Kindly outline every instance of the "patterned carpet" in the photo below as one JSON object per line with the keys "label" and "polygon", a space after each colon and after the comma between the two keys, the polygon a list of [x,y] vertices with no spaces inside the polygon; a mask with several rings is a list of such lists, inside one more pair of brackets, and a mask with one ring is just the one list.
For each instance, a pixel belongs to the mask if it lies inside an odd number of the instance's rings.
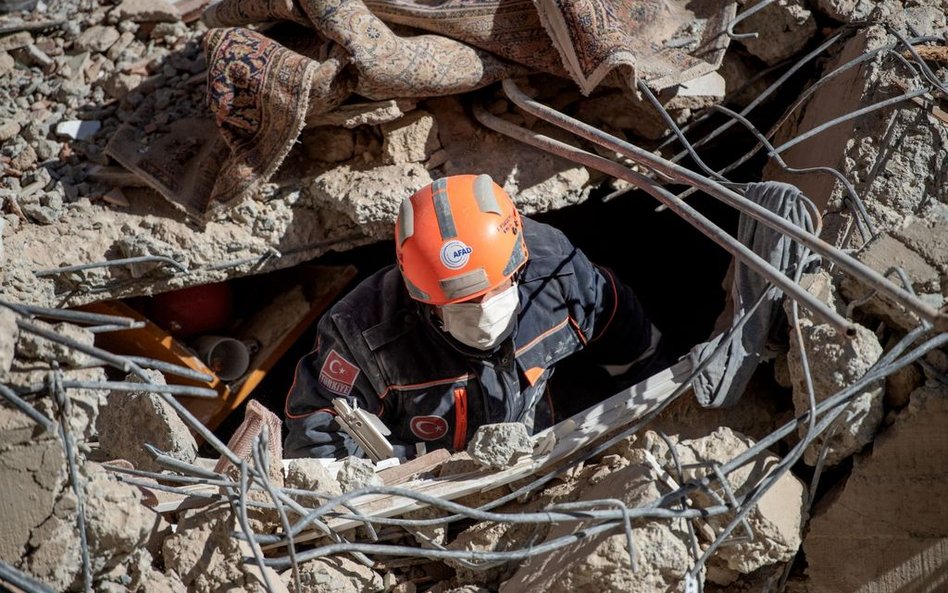
{"label": "patterned carpet", "polygon": [[[167,146],[194,145],[157,138],[163,150],[138,146],[136,159],[125,158],[122,164],[139,173],[161,193],[196,216],[206,215],[252,192],[275,173],[304,127],[307,116],[331,111],[353,94],[375,100],[403,97],[426,97],[464,93],[512,76],[541,72],[572,79],[586,95],[600,85],[633,88],[639,78],[657,91],[717,70],[729,39],[722,31],[737,9],[734,0],[319,0],[223,0],[209,7],[203,17],[210,28],[204,41],[208,65],[207,99],[221,137],[203,144],[225,144],[204,149],[199,171],[185,172],[187,159],[168,153]],[[113,139],[112,156],[127,152],[129,141],[142,142],[133,125]]]}

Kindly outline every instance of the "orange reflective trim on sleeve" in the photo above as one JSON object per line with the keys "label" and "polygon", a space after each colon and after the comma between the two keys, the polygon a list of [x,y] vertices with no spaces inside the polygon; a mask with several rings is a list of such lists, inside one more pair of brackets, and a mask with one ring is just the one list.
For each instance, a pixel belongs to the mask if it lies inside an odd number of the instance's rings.
{"label": "orange reflective trim on sleeve", "polygon": [[453,447],[455,451],[460,451],[464,449],[466,443],[467,423],[468,416],[467,409],[467,390],[463,387],[454,389],[455,418],[455,432],[453,442]]}
{"label": "orange reflective trim on sleeve", "polygon": [[587,339],[581,328],[576,320],[570,316],[568,319],[571,324],[574,328],[580,340],[584,346],[587,344]]}
{"label": "orange reflective trim on sleeve", "polygon": [[524,374],[528,380],[531,386],[536,384],[536,381],[543,375],[544,369],[540,367],[534,367],[524,371]]}
{"label": "orange reflective trim on sleeve", "polygon": [[390,391],[397,390],[395,391],[414,389],[418,389],[457,382],[470,380],[474,375],[468,373],[456,377],[441,379],[415,384],[389,385],[386,389],[379,397],[383,399],[388,395]]}
{"label": "orange reflective trim on sleeve", "polygon": [[541,334],[523,346],[516,350],[515,355],[516,357],[533,347],[547,337],[560,329],[570,321],[570,317],[568,317],[556,325]]}

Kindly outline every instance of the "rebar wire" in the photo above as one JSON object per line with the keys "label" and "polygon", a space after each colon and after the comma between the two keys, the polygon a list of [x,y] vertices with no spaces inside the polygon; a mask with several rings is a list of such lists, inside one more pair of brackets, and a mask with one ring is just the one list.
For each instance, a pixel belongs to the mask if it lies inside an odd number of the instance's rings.
{"label": "rebar wire", "polygon": [[780,153],[830,128],[861,116],[923,95],[928,93],[932,90],[928,88],[909,90],[904,94],[889,98],[867,106],[828,121],[801,134],[774,148],[775,152]]}
{"label": "rebar wire", "polygon": [[48,385],[49,391],[58,409],[60,434],[67,462],[68,472],[71,487],[76,498],[76,519],[80,542],[80,552],[83,575],[83,588],[86,593],[92,593],[92,572],[88,544],[88,537],[85,518],[85,498],[84,491],[85,487],[80,477],[76,457],[76,447],[70,425],[70,401],[63,386],[62,375],[55,362],[54,367],[48,376]]}
{"label": "rebar wire", "polygon": [[[199,398],[214,399],[220,396],[214,389],[182,385],[129,382],[124,382],[64,380],[64,387],[71,389],[81,389],[102,391],[129,392],[143,392],[164,393]],[[43,392],[45,388],[41,383],[25,388],[20,392],[24,394],[33,394]]]}
{"label": "rebar wire", "polygon": [[125,357],[143,368],[159,370],[163,373],[175,375],[181,377],[210,383],[214,380],[213,376],[193,369],[164,361],[146,357],[129,355]]}
{"label": "rebar wire", "polygon": [[23,572],[0,559],[0,581],[11,584],[18,589],[28,593],[55,593],[52,589],[45,584],[37,580],[30,575]]}
{"label": "rebar wire", "polygon": [[512,79],[505,79],[502,84],[507,96],[522,109],[542,119],[595,143],[615,151],[666,176],[681,182],[697,186],[705,192],[744,213],[767,226],[777,230],[803,244],[815,252],[832,260],[839,268],[863,283],[878,289],[910,309],[921,317],[930,321],[941,331],[948,330],[948,312],[941,312],[890,282],[880,274],[846,253],[716,182],[557,111],[530,98],[520,90]]}
{"label": "rebar wire", "polygon": [[266,447],[269,440],[269,427],[265,422],[260,432],[255,438],[251,448],[254,462],[258,470],[258,480],[266,491],[276,508],[284,533],[288,534],[287,545],[292,571],[294,590],[298,592],[303,591],[301,583],[294,539],[289,533],[290,529],[290,524],[285,508],[272,483],[269,476],[270,468]]}
{"label": "rebar wire", "polygon": [[85,327],[84,329],[89,332],[94,334],[105,333],[128,330],[129,329],[139,329],[145,327],[146,323],[143,321],[138,321],[128,326],[113,324],[95,326]]}
{"label": "rebar wire", "polygon": [[[772,138],[776,133],[790,118],[813,94],[838,76],[864,63],[873,59],[881,53],[892,51],[899,44],[893,43],[862,53],[856,57],[838,66],[805,89],[789,108],[784,113],[765,135],[768,138]],[[725,174],[749,160],[762,147],[758,145],[736,161],[719,172]],[[935,38],[927,37],[919,37],[909,41],[914,43],[931,41]],[[719,128],[722,132],[732,126],[734,122],[728,122]],[[681,152],[670,160],[677,161],[687,153]],[[740,111],[740,115],[747,116],[750,110],[746,108]],[[694,143],[695,147],[704,145],[704,138]],[[716,130],[709,135],[708,139],[716,137],[718,130]],[[709,110],[701,117],[708,117],[713,112]]]}
{"label": "rebar wire", "polygon": [[940,91],[942,95],[948,96],[948,88],[945,84],[931,69],[914,48],[913,44],[908,41],[896,27],[892,26],[889,22],[885,24],[887,31],[895,36],[912,56],[915,62],[919,67],[922,73],[923,77],[927,80]]}
{"label": "rebar wire", "polygon": [[750,8],[743,11],[728,23],[726,29],[726,33],[731,39],[736,40],[756,39],[759,35],[757,32],[745,33],[738,33],[734,32],[734,28],[737,24],[765,8],[774,2],[774,0],[759,0],[759,2]]}
{"label": "rebar wire", "polygon": [[[115,354],[94,346],[90,346],[41,327],[21,318],[16,320],[19,328],[63,345],[73,350],[81,352],[127,373],[131,372],[147,384],[150,380],[144,369],[127,357]],[[158,391],[157,395],[165,402],[175,410],[185,423],[217,451],[235,465],[239,464],[239,457],[232,451],[183,405],[168,393]]]}
{"label": "rebar wire", "polygon": [[[738,512],[712,545],[708,547],[691,572],[692,576],[696,576],[696,567],[704,565],[720,544],[720,540],[731,532],[746,516],[773,484],[782,477],[801,456],[805,450],[818,435],[822,434],[837,421],[846,410],[851,399],[860,393],[863,389],[854,389],[850,386],[831,398],[834,399],[841,394],[846,393],[847,397],[841,400],[847,405],[839,405],[838,401],[834,407],[821,406],[827,412],[817,425],[815,430],[805,436],[797,444],[771,471],[765,479],[759,482],[744,499]],[[900,368],[920,356],[948,342],[948,334],[940,334],[908,354],[898,363]],[[865,387],[894,371],[889,367],[897,363],[893,361],[881,367],[885,373],[880,377],[875,365],[857,384]],[[722,466],[722,471],[736,469],[738,458]],[[745,457],[746,453],[738,457]]]}
{"label": "rebar wire", "polygon": [[[548,137],[540,135],[490,115],[481,106],[475,106],[474,114],[477,119],[490,127],[526,143],[534,145],[569,159],[602,171],[610,175],[633,183],[670,208],[683,219],[757,273],[777,286],[790,298],[803,301],[807,307],[829,323],[851,334],[855,331],[853,324],[840,316],[832,309],[796,284],[745,245],[728,234],[687,203],[680,199],[653,180],[618,163]],[[772,212],[758,206],[764,212],[768,213],[765,217],[787,221]],[[740,199],[752,204],[749,200],[739,196]],[[800,231],[800,227],[787,223]]]}
{"label": "rebar wire", "polygon": [[[845,28],[830,37],[796,62],[783,74],[757,97],[741,110],[742,116],[750,113],[810,61],[814,59],[824,51],[848,34],[853,32]],[[694,142],[693,147],[698,148],[703,146],[727,130],[732,124],[725,123],[712,131],[706,136]],[[684,127],[682,132],[686,132],[709,117],[711,113],[706,113]],[[671,162],[677,162],[688,153],[684,150],[671,158]],[[670,137],[659,145],[658,150],[671,143],[675,139]]]}
{"label": "rebar wire", "polygon": [[[836,76],[860,64],[873,58],[881,52],[890,52],[899,44],[890,44],[865,53],[839,66],[806,89],[765,136],[770,139],[800,105],[816,91]],[[850,197],[848,204],[859,217],[857,222],[864,241],[876,235],[875,227],[856,191],[842,173],[829,167],[818,167],[791,172],[803,172],[814,170],[832,172],[846,187]],[[724,175],[746,162],[757,153],[763,144],[759,144],[717,173]],[[694,148],[700,146],[730,127],[734,122],[727,122],[693,144]],[[943,40],[931,37],[919,37],[909,40],[901,37],[899,42],[912,49],[912,44]],[[801,65],[819,53],[831,43],[837,41],[835,36],[798,62]],[[787,78],[782,77],[757,98],[762,99],[778,86],[782,85]],[[713,105],[711,109],[683,129],[687,130],[692,125],[704,120],[718,107]],[[744,117],[759,103],[755,100],[739,113]],[[679,153],[670,159],[677,163],[684,155],[693,152],[693,148]],[[684,198],[694,192],[696,188],[691,188],[678,197]],[[932,80],[934,73],[927,77],[933,84],[939,84]],[[928,68],[919,57],[920,67]],[[671,137],[659,146],[663,146],[671,141]],[[745,126],[752,128],[751,124],[745,120]],[[895,54],[901,61],[905,62],[901,55]],[[661,206],[656,210],[662,210],[665,206]]]}
{"label": "rebar wire", "polygon": [[[684,483],[685,479],[684,473],[677,447],[665,433],[664,431],[658,431],[657,433],[664,443],[671,457],[676,474],[675,476],[677,485]],[[687,529],[688,534],[689,550],[693,562],[697,562],[701,553],[694,525],[692,521],[682,519],[683,522]],[[683,510],[687,508],[691,501],[683,498],[678,501],[679,508]],[[703,579],[695,579],[698,584],[698,593],[703,593]]]}
{"label": "rebar wire", "polygon": [[56,268],[34,271],[34,276],[40,278],[58,275],[65,273],[107,267],[112,267],[142,263],[154,263],[165,264],[174,267],[178,273],[187,274],[189,271],[187,266],[167,256],[146,255],[141,256],[74,265],[67,266]]}
{"label": "rebar wire", "polygon": [[846,176],[835,168],[822,166],[803,168],[793,168],[788,165],[765,136],[748,120],[743,116],[723,106],[716,105],[711,108],[739,122],[758,140],[759,144],[767,149],[768,153],[782,170],[792,174],[825,173],[834,176],[843,186],[848,194],[847,198],[850,202],[851,207],[857,215],[854,219],[859,229],[864,241],[868,241],[873,235],[874,227],[862,201],[855,188]]}
{"label": "rebar wire", "polygon": [[608,498],[589,501],[580,501],[564,503],[559,503],[548,506],[549,510],[556,511],[556,510],[569,511],[593,509],[599,506],[610,506],[618,509],[622,516],[622,524],[629,554],[630,571],[635,574],[638,570],[637,565],[638,555],[634,540],[629,510],[624,501],[617,499]]}
{"label": "rebar wire", "polygon": [[[335,514],[334,509],[342,504],[368,495],[379,494],[406,498],[468,518],[480,521],[490,521],[502,523],[569,522],[578,522],[590,520],[619,521],[624,519],[626,511],[593,510],[575,511],[556,511],[550,510],[514,513],[500,513],[475,509],[455,502],[410,489],[391,486],[368,486],[337,496],[311,511],[292,526],[291,533],[295,536],[307,527],[312,517],[319,517]],[[628,509],[629,519],[650,518],[677,518],[680,513],[669,509],[653,507]],[[414,520],[372,517],[371,521],[384,525],[411,525]],[[256,540],[265,545],[285,543],[285,536],[278,534],[257,536]],[[681,516],[706,516],[717,513],[725,512],[728,508],[721,506],[716,512],[705,509],[690,509]],[[423,525],[425,520],[416,520]]]}
{"label": "rebar wire", "polygon": [[47,319],[53,319],[77,323],[112,325],[127,328],[134,328],[138,322],[134,319],[122,316],[111,315],[64,309],[60,309],[40,307],[18,303],[13,303],[0,299],[0,306],[6,307],[19,313],[23,316],[36,317]]}
{"label": "rebar wire", "polygon": [[41,426],[48,432],[53,433],[58,429],[58,424],[53,420],[41,413],[20,397],[11,389],[7,385],[0,384],[0,394],[2,396],[35,422]]}
{"label": "rebar wire", "polygon": [[248,475],[248,465],[245,460],[241,460],[239,468],[239,484],[238,495],[236,503],[237,509],[237,518],[242,529],[246,535],[246,539],[250,547],[267,591],[270,593],[275,593],[275,589],[271,581],[269,572],[264,563],[264,557],[260,546],[255,538],[251,527],[249,521],[247,510]]}
{"label": "rebar wire", "polygon": [[680,128],[664,107],[654,95],[642,79],[639,79],[637,85],[638,89],[658,113],[661,118],[686,150],[693,160],[709,177],[725,182],[729,181],[726,178],[716,172],[703,161],[697,153]]}

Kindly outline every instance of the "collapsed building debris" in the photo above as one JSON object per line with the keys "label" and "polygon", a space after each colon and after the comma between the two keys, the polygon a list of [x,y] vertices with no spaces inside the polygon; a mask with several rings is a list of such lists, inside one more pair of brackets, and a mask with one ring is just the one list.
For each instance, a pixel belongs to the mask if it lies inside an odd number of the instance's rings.
{"label": "collapsed building debris", "polygon": [[[24,590],[181,591],[409,591],[724,590],[790,582],[809,591],[888,591],[914,583],[938,591],[948,556],[935,485],[946,472],[939,434],[948,370],[944,303],[948,292],[944,166],[944,61],[926,50],[944,50],[941,7],[818,0],[745,3],[737,20],[735,2],[654,3],[667,21],[653,30],[657,55],[638,46],[600,72],[567,48],[569,19],[545,2],[530,3],[544,50],[525,57],[515,42],[483,48],[443,36],[445,46],[516,78],[475,92],[423,92],[386,95],[362,59],[358,88],[341,67],[339,48],[325,47],[319,61],[292,44],[279,49],[324,81],[293,114],[299,128],[279,131],[288,154],[267,145],[280,168],[263,166],[221,141],[205,106],[207,69],[222,81],[217,51],[273,42],[256,23],[276,17],[308,26],[317,1],[241,14],[233,1],[212,5],[207,21],[235,26],[212,34],[206,55],[196,42],[208,29],[197,17],[204,3],[122,1],[117,6],[53,1],[44,9],[52,22],[0,24],[0,187],[4,216],[0,225],[0,433],[0,581]],[[199,402],[223,397],[180,359],[161,362],[102,348],[103,336],[145,323],[119,314],[104,318],[62,307],[149,294],[287,268],[321,254],[388,238],[402,196],[440,176],[472,171],[490,173],[529,215],[581,202],[602,190],[644,189],[743,261],[753,259],[658,181],[670,180],[715,197],[811,248],[822,260],[822,271],[791,279],[764,264],[755,268],[787,295],[771,367],[763,364],[734,408],[708,410],[691,401],[692,366],[681,364],[532,438],[519,423],[470,444],[468,454],[439,451],[390,468],[361,459],[282,461],[278,418],[249,404],[247,421],[225,445],[198,417]],[[706,165],[699,124],[714,115],[751,132],[770,162],[754,180],[793,182],[815,203],[813,233],[781,225],[742,200],[746,187],[725,181],[735,166]],[[755,76],[766,65],[795,71],[825,54],[813,81],[767,134],[753,127],[758,103],[787,84],[785,76]],[[422,21],[386,2],[354,2],[346,8],[372,21],[389,41]],[[214,105],[232,138],[255,130],[227,128],[240,115],[219,83]],[[264,310],[314,307],[302,287]],[[223,159],[248,168],[231,177],[200,169]],[[854,24],[871,13],[876,23],[823,32],[824,17]],[[696,163],[691,170],[675,165],[687,155]],[[524,68],[546,60],[542,75]],[[198,442],[216,458],[198,457]],[[227,200],[254,185],[253,195]]]}
{"label": "collapsed building debris", "polygon": [[[945,480],[944,463],[946,443],[941,425],[948,403],[944,396],[944,386],[931,383],[912,392],[909,405],[875,441],[872,451],[856,456],[852,474],[816,507],[804,545],[807,558],[811,592],[858,590],[873,593],[917,586],[922,590],[937,591],[948,583],[945,573],[947,536],[943,522],[931,520],[944,505],[939,499],[940,485]],[[931,575],[921,580],[920,575]]]}

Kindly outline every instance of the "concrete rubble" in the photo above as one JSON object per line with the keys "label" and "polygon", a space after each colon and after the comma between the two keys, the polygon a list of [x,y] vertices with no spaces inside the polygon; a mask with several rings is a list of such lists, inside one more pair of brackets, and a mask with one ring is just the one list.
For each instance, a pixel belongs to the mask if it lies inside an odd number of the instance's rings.
{"label": "concrete rubble", "polygon": [[514,463],[521,456],[533,452],[533,444],[525,425],[521,423],[500,423],[480,426],[471,439],[467,447],[467,452],[475,462],[483,466],[498,469],[502,469]]}
{"label": "concrete rubble", "polygon": [[804,544],[811,592],[862,591],[869,593],[904,590],[937,591],[948,585],[948,530],[943,522],[935,518],[944,507],[943,493],[948,475],[945,471],[948,444],[942,424],[948,412],[945,386],[929,382],[912,393],[909,404],[875,440],[872,450],[856,456],[852,473],[846,481],[837,485],[815,509]]}
{"label": "concrete rubble", "polygon": [[[197,441],[173,408],[156,394],[147,391],[122,393],[116,392],[109,395],[106,404],[100,407],[97,422],[100,449],[105,454],[116,459],[123,458],[130,462],[138,469],[157,472],[162,469],[143,446],[147,444],[177,459],[190,463],[197,457]],[[150,384],[166,385],[164,377],[159,371],[146,371]],[[125,380],[132,382],[144,382],[136,376],[130,374]]]}
{"label": "concrete rubble", "polygon": [[[52,423],[48,429],[0,398],[0,560],[58,591],[82,591],[85,585],[78,512],[83,508],[91,590],[113,593],[248,593],[266,590],[317,593],[671,592],[684,590],[688,571],[736,516],[732,507],[687,521],[677,516],[631,520],[631,549],[622,528],[589,536],[594,520],[522,523],[467,519],[449,522],[450,511],[419,503],[396,518],[435,520],[425,526],[351,525],[330,536],[313,529],[294,544],[296,553],[345,540],[465,555],[448,558],[392,556],[367,552],[372,568],[353,553],[331,554],[300,562],[297,572],[245,563],[256,551],[236,534],[244,528],[220,487],[178,482],[144,448],[145,443],[207,472],[217,462],[173,408],[154,392],[93,389],[88,384],[142,379],[17,326],[18,313],[1,302],[62,308],[116,298],[130,298],[288,268],[327,254],[388,240],[402,198],[440,176],[474,172],[490,173],[528,216],[559,210],[629,185],[487,129],[471,116],[475,100],[495,117],[621,162],[629,161],[519,110],[495,84],[468,95],[351,100],[326,113],[308,115],[297,144],[272,178],[253,196],[200,221],[112,159],[105,146],[144,104],[154,109],[147,134],[198,121],[216,133],[205,104],[207,79],[200,6],[188,0],[50,0],[28,15],[0,15],[0,380]],[[948,353],[942,346],[857,392],[834,425],[767,489],[732,534],[695,574],[706,592],[774,590],[786,570],[791,593],[938,591],[948,586],[948,533],[940,512],[947,471]],[[609,500],[644,508],[684,485],[692,487],[678,504],[714,510],[754,491],[808,432],[804,421],[726,477],[726,490],[715,471],[810,409],[810,385],[816,404],[858,381],[919,324],[919,317],[824,259],[821,271],[803,276],[801,286],[856,325],[849,336],[805,309],[783,306],[788,322],[772,363],[761,364],[740,402],[728,409],[704,409],[686,393],[642,429],[595,456],[573,464],[531,493],[495,503],[527,482],[503,473],[537,449],[523,423],[480,426],[465,449],[412,475],[432,488],[473,479],[456,503],[501,514],[544,513],[559,504]],[[822,238],[915,294],[937,311],[948,304],[948,120],[938,96],[906,100],[837,124],[780,153],[790,168],[831,167],[850,180],[867,214],[863,220],[842,182],[824,172],[790,173],[770,159],[755,179],[792,182],[815,202],[822,215]],[[790,64],[845,22],[855,27],[798,76],[813,82],[858,57],[899,41],[893,33],[942,39],[947,22],[944,5],[933,0],[777,0],[735,26],[736,37],[718,71],[661,92],[658,98],[677,125],[687,125],[712,105],[746,106]],[[792,106],[771,137],[775,147],[844,115],[926,84],[921,69],[904,67],[911,53],[897,45],[827,79],[797,106],[798,87],[786,86],[766,105],[777,114]],[[680,149],[657,111],[642,97],[606,84],[585,96],[570,80],[533,74],[517,82],[539,101],[666,158]],[[404,484],[362,458],[282,460],[271,446],[270,487],[291,489],[289,522],[299,519],[295,505],[311,508],[359,488]],[[270,493],[256,487],[246,495],[248,527],[259,536],[284,533]],[[31,323],[87,347],[95,345],[100,334],[81,325],[32,314]],[[482,563],[478,554],[527,550],[573,535],[568,545],[522,559]],[[948,54],[941,43],[916,45],[937,79],[948,78]],[[56,268],[145,256],[162,260],[57,272]],[[57,402],[54,387],[61,381],[81,383]],[[240,470],[224,460],[222,477],[236,480]],[[166,374],[146,370],[149,382],[165,385]],[[351,506],[374,512],[392,500]],[[286,552],[280,544],[262,550],[270,558]],[[762,0],[740,0],[738,14]]]}
{"label": "concrete rubble", "polygon": [[[804,311],[800,318],[799,326],[792,329],[788,360],[796,416],[803,415],[811,407],[807,370],[812,380],[813,402],[818,403],[860,379],[879,360],[883,350],[876,335],[863,326],[857,324],[855,336],[849,336],[828,324],[815,321],[810,313]],[[885,384],[880,382],[857,394],[835,425],[828,433],[819,436],[805,452],[804,458],[809,465],[816,465],[824,448],[824,464],[834,465],[871,443],[884,414],[883,405]],[[803,280],[802,285],[826,303],[840,309],[839,299],[828,274],[821,272]],[[801,438],[806,435],[808,427],[804,425],[798,429]],[[802,351],[796,344],[798,333],[803,345]]]}

